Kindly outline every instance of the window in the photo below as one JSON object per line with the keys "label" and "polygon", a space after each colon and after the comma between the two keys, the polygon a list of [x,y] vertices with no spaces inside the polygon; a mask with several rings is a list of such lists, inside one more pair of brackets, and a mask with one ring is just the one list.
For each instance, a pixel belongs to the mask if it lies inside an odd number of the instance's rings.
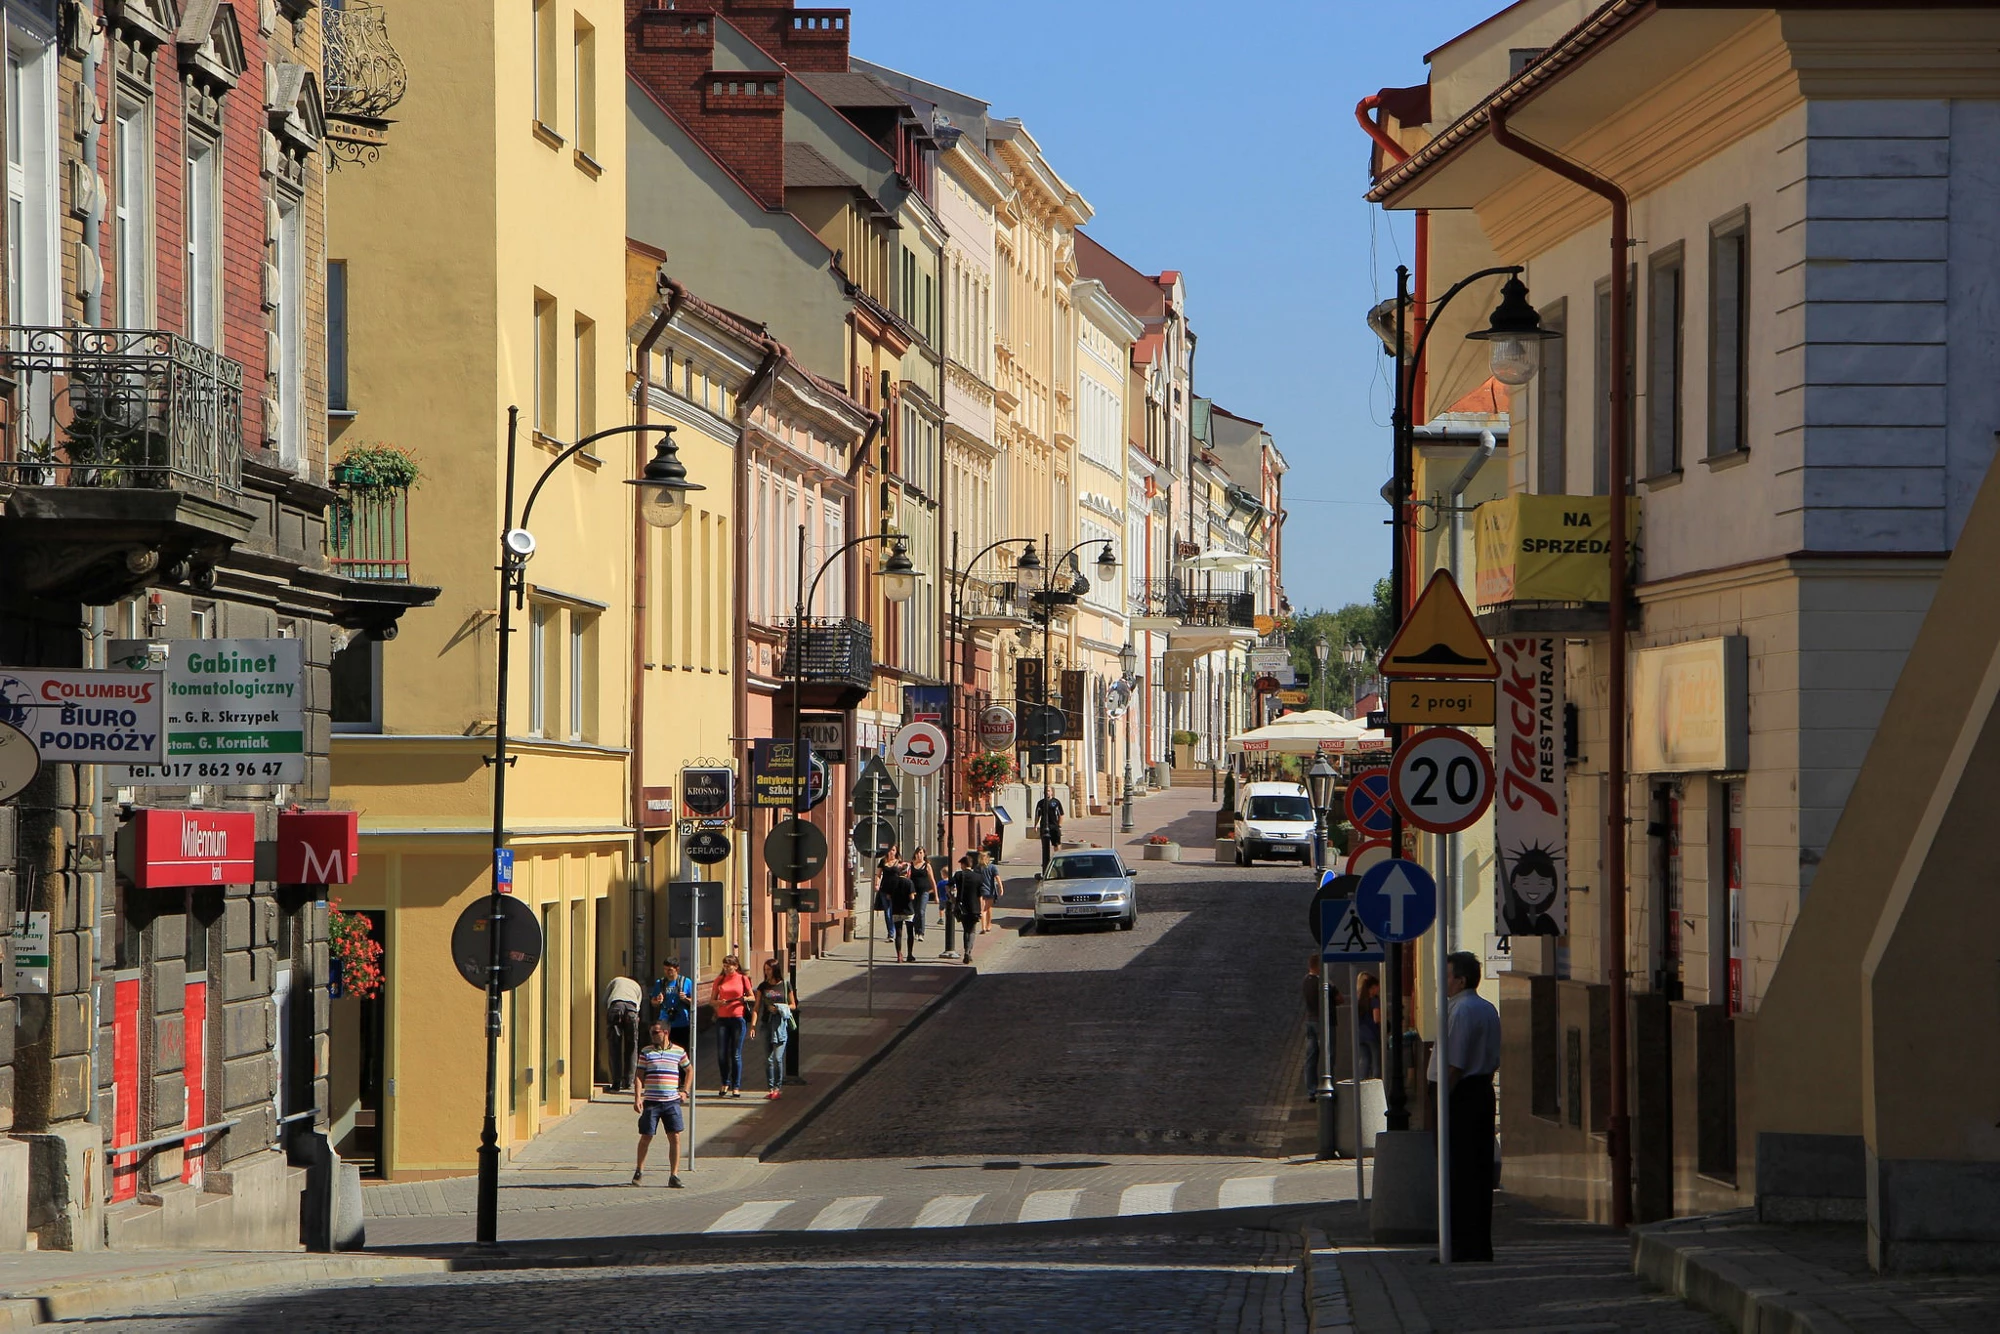
{"label": "window", "polygon": [[[1596,292],[1594,331],[1595,355],[1593,393],[1595,404],[1593,494],[1610,494],[1610,419],[1609,414],[1612,317],[1611,312],[1611,285],[1609,279],[1599,282]],[[1625,388],[1625,433],[1629,448],[1635,416],[1634,396],[1636,357],[1635,282],[1628,279],[1625,305],[1626,341],[1624,374]],[[1626,489],[1630,486],[1630,467],[1628,458]]]}
{"label": "window", "polygon": [[544,735],[547,723],[547,702],[554,683],[555,673],[551,659],[554,610],[545,604],[531,604],[529,644],[530,687],[529,734],[536,736]]}
{"label": "window", "polygon": [[152,239],[151,182],[152,154],[149,117],[145,104],[120,100],[115,130],[115,180],[114,245],[117,280],[115,319],[121,328],[146,328],[152,324]]}
{"label": "window", "polygon": [[279,203],[279,224],[272,257],[276,280],[273,316],[279,343],[279,364],[275,367],[278,395],[278,420],[275,433],[280,464],[296,470],[303,456],[304,420],[304,263],[303,208],[300,201],[281,197]]}
{"label": "window", "polygon": [[[1543,343],[1544,359],[1536,384],[1533,412],[1536,442],[1536,492],[1543,494],[1564,494],[1567,490],[1566,428],[1567,424],[1567,339],[1558,339]],[[1543,329],[1559,334],[1566,332],[1566,301],[1558,301],[1541,312]]]}
{"label": "window", "polygon": [[534,302],[535,340],[534,345],[534,400],[533,427],[538,433],[554,439],[559,429],[557,418],[557,350],[556,305],[554,298],[537,291]]}
{"label": "window", "polygon": [[382,645],[370,636],[359,635],[334,655],[331,665],[331,721],[335,732],[380,732],[382,728]]}
{"label": "window", "polygon": [[54,57],[49,50],[33,42],[10,43],[7,50],[6,123],[8,182],[7,246],[9,319],[20,324],[52,325],[58,322],[58,210],[55,178],[56,136]]}
{"label": "window", "polygon": [[538,124],[552,132],[556,129],[557,107],[557,87],[555,5],[554,0],[535,0],[533,5],[534,117]]}
{"label": "window", "polygon": [[576,741],[595,741],[597,733],[598,616],[573,610],[569,613],[568,698],[568,737]]}
{"label": "window", "polygon": [[1649,266],[1647,376],[1647,470],[1650,477],[1665,477],[1679,472],[1681,464],[1684,260],[1681,248],[1677,245],[1654,259]]}
{"label": "window", "polygon": [[216,141],[190,137],[187,159],[187,275],[188,287],[186,333],[191,340],[211,349],[219,348],[217,314],[219,299],[221,240],[219,172],[221,153]]}
{"label": "window", "polygon": [[574,440],[581,440],[596,431],[595,374],[595,329],[593,321],[578,315],[574,327]]}
{"label": "window", "polygon": [[573,130],[577,151],[594,158],[596,151],[596,109],[595,28],[579,15],[575,21],[573,48],[573,82],[574,112]]}
{"label": "window", "polygon": [[1706,453],[1711,459],[1747,450],[1748,358],[1747,213],[1717,226],[1710,239],[1709,365],[1709,436]]}
{"label": "window", "polygon": [[343,260],[329,260],[327,274],[327,377],[327,405],[330,412],[347,412],[351,410],[348,393],[348,347],[347,262]]}

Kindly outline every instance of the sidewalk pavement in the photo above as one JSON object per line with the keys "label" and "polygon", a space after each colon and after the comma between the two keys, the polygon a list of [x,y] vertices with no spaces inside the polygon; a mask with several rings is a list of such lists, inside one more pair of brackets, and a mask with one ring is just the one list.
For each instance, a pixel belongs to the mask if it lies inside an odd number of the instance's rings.
{"label": "sidewalk pavement", "polygon": [[[761,1161],[786,1143],[843,1090],[880,1060],[979,971],[1014,948],[1019,931],[1001,928],[997,917],[995,931],[976,940],[974,967],[952,960],[898,965],[888,941],[875,940],[871,1007],[867,939],[839,943],[800,967],[801,1082],[788,1082],[779,1101],[767,1101],[759,1091],[765,1085],[762,1038],[746,1042],[743,1098],[725,1100],[712,1091],[717,1069],[713,1042],[701,1041],[696,1052],[693,1157],[707,1177],[730,1161]],[[631,1098],[599,1089],[588,1103],[511,1153],[501,1172],[501,1212],[591,1207],[596,1187],[623,1188],[629,1180],[635,1145]],[[476,1207],[476,1180],[470,1176],[421,1182],[364,1184],[363,1207],[370,1219],[472,1214]],[[933,919],[919,953],[932,956],[943,949],[942,924]],[[656,1142],[647,1169],[664,1179],[666,1146]],[[867,925],[879,932],[880,919],[871,913]]]}
{"label": "sidewalk pavement", "polygon": [[1632,1267],[1646,1280],[1720,1316],[1726,1324],[1761,1334],[1862,1330],[1992,1331],[2000,1328],[2000,1277],[1992,1274],[1879,1276],[1868,1266],[1866,1228],[1861,1223],[1782,1226],[1761,1224],[1747,1211],[1673,1220],[1634,1229]]}
{"label": "sidewalk pavement", "polygon": [[291,1288],[324,1280],[371,1280],[401,1275],[448,1272],[454,1264],[438,1258],[357,1254],[138,1251],[81,1253],[24,1251],[0,1255],[0,1331],[30,1328],[57,1322],[96,1319],[147,1304],[267,1288]]}

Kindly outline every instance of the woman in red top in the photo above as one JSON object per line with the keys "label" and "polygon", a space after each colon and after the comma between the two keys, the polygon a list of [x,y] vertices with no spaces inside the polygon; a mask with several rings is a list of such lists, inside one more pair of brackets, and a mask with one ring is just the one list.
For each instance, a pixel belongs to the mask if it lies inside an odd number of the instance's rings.
{"label": "woman in red top", "polygon": [[748,1023],[747,1003],[753,994],[753,983],[742,970],[738,956],[731,954],[724,956],[721,972],[713,985],[712,996],[717,1023],[718,1051],[722,1096],[741,1097],[742,1055]]}

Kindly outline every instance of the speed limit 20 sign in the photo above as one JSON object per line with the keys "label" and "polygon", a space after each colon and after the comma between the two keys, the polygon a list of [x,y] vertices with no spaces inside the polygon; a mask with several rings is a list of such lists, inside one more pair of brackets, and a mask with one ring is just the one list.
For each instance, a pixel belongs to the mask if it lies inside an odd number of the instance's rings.
{"label": "speed limit 20 sign", "polygon": [[1486,750],[1474,737],[1458,729],[1441,727],[1420,731],[1397,748],[1391,775],[1391,796],[1406,820],[1424,831],[1442,834],[1459,832],[1474,824],[1490,805],[1494,784],[1493,768]]}

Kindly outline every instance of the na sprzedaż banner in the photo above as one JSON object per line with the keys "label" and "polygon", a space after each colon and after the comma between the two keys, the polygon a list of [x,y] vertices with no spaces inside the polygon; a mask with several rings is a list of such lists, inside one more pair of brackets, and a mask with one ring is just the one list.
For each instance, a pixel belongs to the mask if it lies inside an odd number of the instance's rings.
{"label": "na sprzeda\u017c banner", "polygon": [[1500,936],[1562,936],[1568,931],[1566,793],[1563,740],[1564,714],[1563,643],[1558,637],[1505,637],[1494,642],[1500,666],[1495,736],[1496,933]]}

